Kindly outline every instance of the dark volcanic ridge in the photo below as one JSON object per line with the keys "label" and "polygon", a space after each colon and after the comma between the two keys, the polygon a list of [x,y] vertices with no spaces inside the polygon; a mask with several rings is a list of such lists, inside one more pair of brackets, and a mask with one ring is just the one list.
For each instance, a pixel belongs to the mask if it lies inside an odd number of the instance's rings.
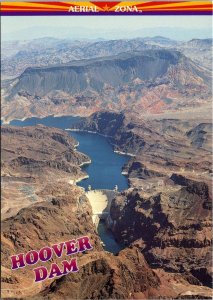
{"label": "dark volcanic ridge", "polygon": [[[154,82],[157,78],[163,78],[170,71],[177,71],[180,66],[185,67],[184,69],[189,71],[189,75],[192,74],[204,80],[206,84],[210,83],[210,79],[191,61],[179,52],[168,50],[148,50],[148,51],[129,53],[124,53],[117,56],[99,58],[88,60],[75,61],[69,64],[49,67],[37,68],[27,68],[22,75],[18,77],[18,82],[11,88],[10,96],[13,96],[22,90],[31,95],[42,97],[53,91],[60,90],[72,94],[78,93],[90,89],[98,92],[102,92],[106,86],[117,88],[130,83],[137,79],[149,84]],[[183,84],[179,78],[175,79],[171,78],[169,83],[173,83]]]}
{"label": "dark volcanic ridge", "polygon": [[[45,67],[31,67],[26,69],[20,76],[15,79],[3,82],[2,103],[2,117],[5,119],[20,118],[32,116],[46,116],[52,114],[65,114],[87,116],[96,111],[107,109],[117,111],[121,111],[130,109],[135,112],[139,111],[153,113],[157,113],[169,110],[180,110],[185,108],[198,106],[209,103],[211,91],[211,77],[208,71],[199,66],[180,52],[173,50],[162,49],[158,50],[149,50],[127,53],[122,53],[115,56],[101,57],[88,60],[84,60],[74,61],[68,64]],[[16,110],[14,111],[14,105],[16,105]]]}
{"label": "dark volcanic ridge", "polygon": [[146,50],[169,49],[178,50],[201,65],[211,70],[212,39],[194,39],[190,41],[184,42],[177,41],[160,36],[143,38],[113,40],[93,41],[77,41],[61,39],[48,38],[37,39],[23,42],[19,41],[2,43],[2,66],[1,71],[3,76],[9,77],[19,75],[29,66],[47,66],[55,64],[59,64],[68,63],[74,60],[88,59],[97,57],[110,56],[125,52],[130,52]]}

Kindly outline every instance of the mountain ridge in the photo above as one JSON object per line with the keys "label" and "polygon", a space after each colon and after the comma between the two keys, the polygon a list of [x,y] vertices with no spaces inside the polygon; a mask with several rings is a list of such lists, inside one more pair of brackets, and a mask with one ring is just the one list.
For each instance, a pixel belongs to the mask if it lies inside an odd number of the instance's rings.
{"label": "mountain ridge", "polygon": [[[182,107],[192,107],[197,104],[209,102],[211,89],[210,85],[211,79],[209,73],[179,51],[168,49],[160,49],[156,50],[146,50],[119,54],[114,56],[106,56],[102,58],[94,58],[74,61],[68,64],[57,65],[46,67],[35,67],[27,68],[18,78],[3,82],[2,103],[2,116],[8,118],[20,118],[32,116],[44,116],[66,112],[66,114],[88,116],[95,112],[105,108],[116,111],[122,111],[130,108],[137,112],[139,110],[157,113],[168,110],[177,110]],[[15,103],[17,107],[16,112],[13,109]]]}

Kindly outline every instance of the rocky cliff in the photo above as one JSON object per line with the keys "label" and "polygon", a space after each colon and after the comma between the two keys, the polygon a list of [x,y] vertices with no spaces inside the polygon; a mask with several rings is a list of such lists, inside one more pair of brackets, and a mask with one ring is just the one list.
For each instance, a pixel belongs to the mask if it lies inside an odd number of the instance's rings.
{"label": "rocky cliff", "polygon": [[[168,271],[190,274],[199,280],[200,283],[211,287],[211,250],[212,238],[211,199],[209,193],[209,189],[204,183],[186,180],[184,184],[179,181],[175,187],[166,184],[163,192],[154,195],[150,197],[145,192],[134,189],[134,190],[123,193],[112,202],[111,211],[111,217],[113,221],[112,229],[118,240],[126,243],[127,245],[132,244],[137,245],[145,256],[151,266],[163,268]],[[171,181],[178,177],[172,174]]]}
{"label": "rocky cliff", "polygon": [[77,299],[124,299],[131,298],[134,294],[139,293],[142,295],[146,294],[150,296],[154,290],[156,294],[161,282],[158,277],[149,267],[140,252],[136,249],[127,249],[120,252],[118,256],[115,256],[104,253],[89,260],[88,258],[78,274],[73,274],[59,279],[53,282],[48,289],[41,293],[41,295],[44,299],[48,296],[52,299],[60,299],[64,298]]}

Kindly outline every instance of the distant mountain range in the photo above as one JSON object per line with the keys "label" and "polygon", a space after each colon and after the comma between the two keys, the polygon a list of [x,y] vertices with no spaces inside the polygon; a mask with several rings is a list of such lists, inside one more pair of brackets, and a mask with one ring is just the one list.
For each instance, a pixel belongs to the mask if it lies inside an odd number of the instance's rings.
{"label": "distant mountain range", "polygon": [[[52,114],[68,114],[89,115],[94,112],[106,108],[110,110],[119,111],[130,109],[137,112],[138,110],[156,113],[168,110],[177,110],[182,108],[191,107],[209,101],[211,88],[211,81],[210,72],[199,66],[193,61],[179,51],[159,48],[161,49],[151,49],[140,51],[132,51],[112,56],[107,56],[88,59],[78,60],[68,63],[45,67],[29,67],[19,76],[15,79],[9,80],[3,82],[3,88],[2,115],[8,118],[22,118],[26,116],[42,116]],[[121,42],[110,42],[123,45],[127,41]],[[103,42],[106,50],[109,43]],[[96,47],[89,45],[87,49],[91,47]],[[14,104],[17,109],[14,111]],[[151,46],[155,48],[159,46]]]}
{"label": "distant mountain range", "polygon": [[63,26],[57,25],[57,31],[55,26],[34,26],[25,28],[18,30],[14,29],[13,31],[4,33],[3,36],[4,40],[21,40],[36,39],[45,37],[50,36],[55,38],[72,39],[79,39],[80,36],[83,39],[99,39],[104,37],[104,39],[123,39],[128,36],[133,38],[140,37],[145,37],[164,36],[168,38],[174,38],[174,32],[176,40],[182,40],[184,41],[199,37],[206,38],[211,37],[211,28],[194,28],[196,29],[190,28],[176,27],[167,27],[163,26],[159,27],[146,27],[142,26],[141,29],[137,28],[133,29],[129,28],[128,30],[120,27],[106,28],[94,26],[94,28],[81,26]]}

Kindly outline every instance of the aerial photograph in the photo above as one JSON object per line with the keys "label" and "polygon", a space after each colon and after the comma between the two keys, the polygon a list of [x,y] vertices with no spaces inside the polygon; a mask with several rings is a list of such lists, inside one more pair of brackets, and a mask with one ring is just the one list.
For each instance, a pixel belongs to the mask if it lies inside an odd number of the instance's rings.
{"label": "aerial photograph", "polygon": [[1,223],[1,299],[63,300],[84,299],[212,299],[212,79],[212,16],[172,16],[23,16],[3,16],[1,20]]}

